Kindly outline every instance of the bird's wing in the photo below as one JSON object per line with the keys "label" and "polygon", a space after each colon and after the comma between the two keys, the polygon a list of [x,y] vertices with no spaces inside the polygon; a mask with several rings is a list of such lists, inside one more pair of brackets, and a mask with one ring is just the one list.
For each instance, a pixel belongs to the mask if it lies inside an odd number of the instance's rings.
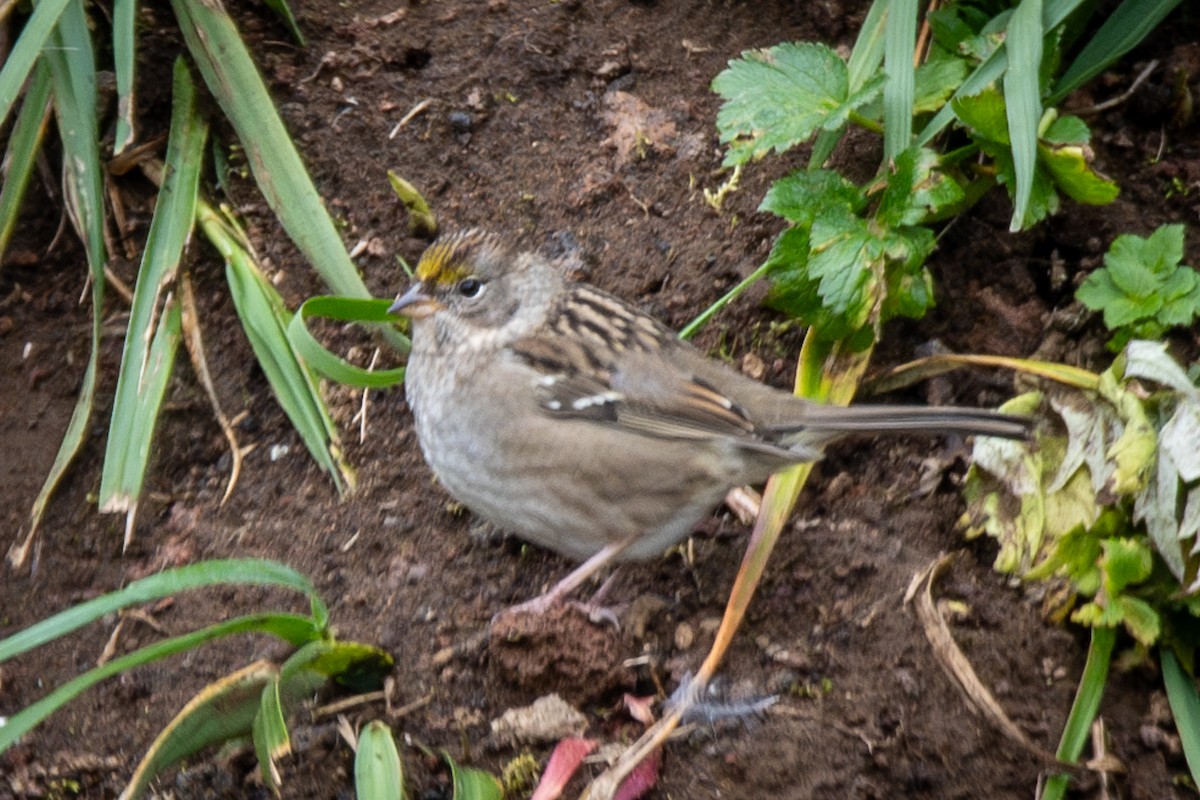
{"label": "bird's wing", "polygon": [[720,437],[742,440],[747,447],[775,449],[742,407],[706,381],[662,356],[684,346],[668,329],[594,288],[578,285],[570,299],[551,315],[545,327],[512,345],[514,355],[541,375],[536,387],[539,404],[546,414],[618,425],[653,437],[703,439]]}

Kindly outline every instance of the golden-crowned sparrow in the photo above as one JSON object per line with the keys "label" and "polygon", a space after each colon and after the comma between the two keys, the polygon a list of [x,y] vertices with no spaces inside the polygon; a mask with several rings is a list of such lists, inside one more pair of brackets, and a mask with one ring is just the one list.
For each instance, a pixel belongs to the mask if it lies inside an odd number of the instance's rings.
{"label": "golden-crowned sparrow", "polygon": [[390,309],[412,319],[412,343],[405,383],[424,457],[448,492],[480,516],[519,537],[585,563],[550,593],[557,598],[611,560],[647,560],[688,535],[732,487],[762,481],[779,468],[820,458],[822,445],[849,432],[916,431],[1022,437],[1028,432],[1027,421],[991,411],[961,408],[859,405],[850,408],[816,404],[759,383],[700,353],[656,320],[595,287],[569,280],[560,264],[534,254],[513,252],[492,234],[469,231],[441,238],[426,250],[416,270],[417,281]]}

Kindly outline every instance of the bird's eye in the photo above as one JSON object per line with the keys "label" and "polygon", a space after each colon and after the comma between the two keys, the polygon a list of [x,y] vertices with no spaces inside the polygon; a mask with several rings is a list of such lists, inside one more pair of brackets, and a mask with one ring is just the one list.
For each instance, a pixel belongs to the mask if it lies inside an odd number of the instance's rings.
{"label": "bird's eye", "polygon": [[457,290],[460,295],[467,298],[473,298],[479,295],[482,291],[484,286],[482,282],[475,278],[468,278],[461,281],[458,285]]}

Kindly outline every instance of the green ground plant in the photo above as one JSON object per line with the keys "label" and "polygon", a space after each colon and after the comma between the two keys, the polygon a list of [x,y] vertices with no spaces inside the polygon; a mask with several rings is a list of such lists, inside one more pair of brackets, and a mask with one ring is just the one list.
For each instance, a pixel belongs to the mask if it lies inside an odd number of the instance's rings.
{"label": "green ground plant", "polygon": [[1104,257],[1104,266],[1092,272],[1076,290],[1076,298],[1091,310],[1103,312],[1105,326],[1114,333],[1107,346],[1118,352],[1133,338],[1159,339],[1171,328],[1189,326],[1200,313],[1200,272],[1182,263],[1184,252],[1184,225],[1165,225],[1146,238],[1131,234],[1117,236]]}
{"label": "green ground plant", "polygon": [[[312,373],[291,346],[285,332],[293,317],[255,259],[252,248],[233,216],[204,202],[201,181],[209,127],[199,114],[192,74],[197,71],[239,139],[253,177],[287,233],[324,281],[341,296],[370,297],[313,185],[232,20],[221,5],[200,0],[173,0],[171,6],[188,54],[175,65],[172,119],[164,165],[137,156],[137,4],[129,0],[114,2],[111,18],[95,13],[81,0],[47,0],[34,4],[0,71],[0,124],[16,114],[4,156],[4,183],[0,195],[0,255],[8,242],[22,208],[30,175],[49,131],[56,131],[63,149],[61,164],[68,215],[86,251],[88,272],[77,279],[91,286],[92,345],[76,407],[55,462],[32,509],[25,541],[9,552],[13,566],[26,563],[48,501],[79,449],[89,428],[95,397],[101,325],[113,276],[104,237],[108,218],[104,182],[136,165],[162,187],[136,280],[108,438],[98,502],[101,511],[126,514],[125,544],[133,537],[154,429],[181,344],[186,348],[226,433],[234,458],[229,487],[236,481],[242,452],[207,380],[198,310],[187,302],[191,284],[181,264],[194,224],[226,260],[229,289],[247,335],[274,392],[310,452],[341,492],[353,487],[354,474],[341,455],[338,436]],[[97,53],[108,54],[118,94],[113,152],[101,152]],[[297,37],[299,32],[285,1],[270,2]],[[405,350],[408,341],[393,327],[384,333],[398,350]],[[0,16],[17,14],[21,3],[0,6]]]}
{"label": "green ground plant", "polygon": [[[1133,644],[1120,661],[1132,665],[1157,657],[1192,777],[1200,773],[1200,729],[1195,724],[1200,699],[1191,676],[1200,639],[1200,452],[1200,389],[1160,343],[1133,339],[1105,373],[1096,374],[1077,369],[1010,401],[1004,409],[1043,420],[1031,442],[978,441],[963,489],[969,507],[963,523],[968,536],[989,535],[1000,544],[994,568],[1030,584],[1043,584],[1049,618],[1067,619],[1091,629],[1090,655],[1057,755],[1068,764],[1079,759],[1100,704],[1119,631],[1125,633]],[[1062,798],[1070,777],[1065,772],[1049,778],[1042,798]]]}
{"label": "green ground plant", "polygon": [[307,578],[280,563],[255,559],[196,562],[132,582],[124,588],[75,606],[0,640],[0,663],[24,654],[112,614],[186,591],[222,586],[248,585],[277,587],[305,594],[311,607],[308,615],[283,612],[258,612],[221,621],[206,627],[150,644],[91,668],[0,723],[0,754],[5,751],[49,716],[103,680],[233,635],[269,634],[295,647],[294,653],[280,663],[260,660],[239,669],[206,687],[181,710],[150,747],[121,796],[130,799],[142,796],[159,773],[210,746],[229,741],[243,740],[252,743],[259,760],[261,780],[276,791],[283,781],[277,761],[291,750],[286,718],[330,680],[362,692],[378,688],[394,663],[391,655],[370,645],[336,640],[331,629],[327,607]]}
{"label": "green ground plant", "polygon": [[[706,195],[718,209],[752,163],[812,141],[809,165],[774,182],[759,207],[784,219],[785,227],[762,266],[683,331],[688,336],[752,282],[765,278],[771,284],[767,303],[809,325],[799,358],[796,393],[824,402],[849,403],[888,320],[898,316],[921,317],[937,295],[926,261],[935,248],[937,223],[967,210],[993,187],[1002,187],[1012,201],[1011,230],[1023,230],[1057,211],[1064,197],[1090,205],[1112,202],[1119,188],[1090,166],[1087,124],[1055,107],[1063,98],[1128,52],[1177,5],[1176,0],[1125,0],[1105,19],[1091,19],[1096,7],[1077,0],[1023,0],[1013,3],[950,3],[927,13],[919,37],[917,0],[877,0],[870,8],[852,53],[846,61],[822,43],[788,43],[744,53],[712,82],[724,101],[716,122],[732,174],[724,186]],[[698,674],[700,684],[709,678],[741,619],[770,552],[808,474],[804,464],[772,479],[715,646]],[[883,159],[874,176],[858,182],[823,166],[850,124],[882,135]],[[1095,555],[1110,567],[1095,591],[1140,585],[1146,553],[1119,536]],[[1068,726],[1059,756],[1068,762],[1078,757],[1101,694],[1085,679],[1071,720],[1087,718],[1081,738],[1076,722]],[[1132,596],[1099,614],[1108,624],[1151,625],[1145,606]],[[679,719],[669,715],[617,764],[628,771]],[[1087,676],[1107,674],[1112,626],[1096,640]],[[1048,797],[1065,790],[1066,774],[1054,776]],[[1154,430],[1143,426],[1143,449],[1154,450]],[[1188,680],[1184,694],[1196,706],[1196,691]]]}

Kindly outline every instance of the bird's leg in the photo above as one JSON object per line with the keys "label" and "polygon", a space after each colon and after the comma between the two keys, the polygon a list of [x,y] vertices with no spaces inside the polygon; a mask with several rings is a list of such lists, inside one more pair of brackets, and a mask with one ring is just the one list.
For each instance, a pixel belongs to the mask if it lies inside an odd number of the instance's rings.
{"label": "bird's leg", "polygon": [[[497,614],[497,618],[513,614],[526,614],[541,615],[560,602],[569,594],[615,559],[639,539],[641,534],[639,533],[605,546],[581,564],[546,592],[532,599],[516,605]],[[588,612],[589,617],[599,616],[601,620],[616,622],[615,615],[609,609],[601,609],[598,614],[594,603],[582,603],[582,607]],[[607,584],[600,589],[599,595],[607,588]]]}

